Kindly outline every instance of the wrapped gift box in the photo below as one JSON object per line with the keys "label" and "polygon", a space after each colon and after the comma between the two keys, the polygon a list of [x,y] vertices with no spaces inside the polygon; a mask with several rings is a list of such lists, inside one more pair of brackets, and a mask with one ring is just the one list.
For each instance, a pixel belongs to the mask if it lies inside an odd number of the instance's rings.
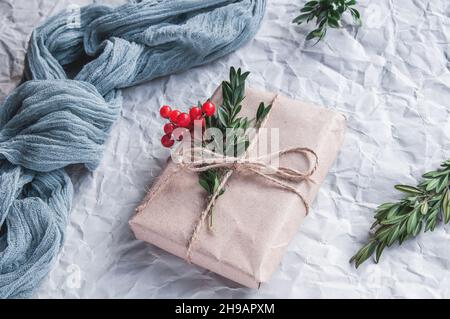
{"label": "wrapped gift box", "polygon": [[[263,282],[267,282],[272,274],[277,268],[290,241],[298,230],[307,210],[301,199],[294,193],[270,183],[260,176],[239,172],[234,173],[228,181],[225,193],[219,197],[214,209],[214,232],[210,231],[206,225],[202,227],[190,254],[189,261],[248,287],[257,288]],[[312,203],[330,167],[337,156],[343,141],[346,123],[344,116],[334,111],[271,93],[251,89],[247,89],[241,114],[250,118],[255,114],[260,102],[274,103],[264,127],[279,129],[279,150],[294,147],[306,147],[312,149],[318,156],[318,166],[312,177],[314,182],[304,181],[293,184],[301,193],[308,203]],[[207,204],[207,193],[199,184],[197,173],[181,169],[170,159],[167,166],[137,210],[136,214],[130,221],[131,227],[137,238],[157,246],[186,260],[189,241],[201,213]],[[307,171],[311,164],[306,157],[292,156],[280,157],[280,165]],[[212,99],[217,106],[221,104],[221,89],[218,89]],[[158,187],[158,192],[151,191]]]}

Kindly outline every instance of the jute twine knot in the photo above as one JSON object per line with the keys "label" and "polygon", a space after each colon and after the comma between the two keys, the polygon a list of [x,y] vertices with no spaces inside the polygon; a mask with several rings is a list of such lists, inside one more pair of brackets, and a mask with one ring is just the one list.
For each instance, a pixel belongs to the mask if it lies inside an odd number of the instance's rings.
{"label": "jute twine knot", "polygon": [[[188,242],[188,247],[186,255],[186,260],[191,263],[191,256],[194,244],[205,221],[210,215],[219,195],[225,186],[233,172],[238,172],[255,174],[263,178],[267,181],[295,194],[300,198],[306,209],[306,215],[309,211],[309,205],[307,201],[297,188],[287,183],[306,181],[313,182],[311,178],[318,166],[318,155],[312,150],[305,147],[293,147],[266,155],[253,158],[228,156],[200,147],[193,147],[186,157],[186,153],[181,153],[177,163],[180,168],[199,173],[213,169],[223,168],[227,170],[215,192],[209,197],[209,201],[206,207],[202,212],[197,220],[193,231]],[[306,171],[302,171],[289,167],[277,166],[272,166],[268,161],[274,158],[293,153],[299,154],[310,160],[309,155],[311,155],[314,159],[310,169]]]}

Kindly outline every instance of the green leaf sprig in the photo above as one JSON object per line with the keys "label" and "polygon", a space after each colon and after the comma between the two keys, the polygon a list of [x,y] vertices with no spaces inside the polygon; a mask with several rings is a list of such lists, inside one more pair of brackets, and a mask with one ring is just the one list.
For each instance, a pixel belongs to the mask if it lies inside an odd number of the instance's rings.
{"label": "green leaf sprig", "polygon": [[[271,104],[267,106],[263,103],[260,104],[255,118],[253,119],[238,116],[242,108],[242,103],[245,97],[245,82],[250,72],[243,72],[240,68],[237,70],[231,66],[229,81],[222,81],[222,90],[223,100],[215,115],[206,119],[206,127],[216,127],[222,131],[224,139],[220,145],[224,146],[223,153],[229,155],[231,152],[230,148],[233,148],[235,156],[243,155],[236,153],[240,150],[246,151],[250,143],[246,134],[247,131],[250,126],[258,126],[269,112],[271,108]],[[199,183],[207,192],[210,199],[214,195],[220,185],[222,178],[229,169],[212,169],[199,173]],[[218,195],[220,196],[226,191],[223,188]],[[213,216],[211,212],[210,224],[212,224]],[[215,142],[210,140],[203,144]],[[235,138],[230,143],[230,137]]]}
{"label": "green leaf sprig", "polygon": [[376,211],[375,218],[376,220],[372,226],[376,231],[372,239],[364,246],[351,258],[350,262],[354,262],[357,268],[372,255],[375,253],[375,262],[378,262],[382,253],[385,248],[390,246],[397,242],[401,245],[405,240],[417,236],[423,228],[426,231],[433,231],[439,221],[443,221],[446,225],[450,220],[450,158],[442,164],[440,169],[429,172],[423,175],[424,180],[415,187],[406,185],[396,185],[395,188],[408,195],[400,201],[395,203],[386,203],[379,206]]}
{"label": "green leaf sprig", "polygon": [[327,32],[327,27],[336,28],[340,28],[341,26],[342,15],[348,10],[352,16],[355,24],[361,25],[361,17],[359,11],[352,6],[356,5],[356,0],[318,0],[316,1],[308,1],[300,11],[300,15],[295,18],[292,22],[299,25],[304,22],[308,23],[314,19],[316,19],[316,29],[313,30],[307,35],[306,40],[317,39],[317,42],[321,41],[325,36]]}

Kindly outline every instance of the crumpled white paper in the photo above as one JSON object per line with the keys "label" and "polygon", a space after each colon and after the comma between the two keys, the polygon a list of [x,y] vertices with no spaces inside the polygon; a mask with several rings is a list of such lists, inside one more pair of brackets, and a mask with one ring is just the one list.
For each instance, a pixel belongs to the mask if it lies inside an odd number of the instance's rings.
{"label": "crumpled white paper", "polygon": [[[367,240],[374,209],[380,203],[398,198],[392,187],[397,183],[415,183],[422,173],[435,168],[450,155],[450,77],[449,66],[450,6],[447,0],[419,1],[361,0],[359,7],[365,24],[358,31],[349,25],[343,30],[330,30],[324,42],[314,46],[303,39],[310,26],[294,26],[289,22],[295,17],[304,1],[269,0],[267,12],[261,29],[256,38],[239,51],[211,64],[125,90],[123,110],[109,140],[101,166],[94,173],[75,173],[75,198],[65,246],[46,281],[35,296],[39,298],[154,298],[158,297],[215,298],[264,298],[268,297],[301,298],[379,298],[450,297],[450,227],[441,227],[397,248],[386,250],[379,265],[368,262],[356,271],[348,262],[349,258]],[[349,128],[342,151],[320,192],[310,214],[293,240],[281,265],[271,281],[257,290],[247,289],[133,238],[127,222],[153,180],[161,172],[168,154],[159,143],[163,123],[158,115],[158,107],[164,103],[185,108],[208,97],[227,74],[230,66],[239,66],[251,71],[250,84],[339,110],[347,116]],[[67,8],[71,4],[86,4],[92,1],[0,0],[0,100],[17,85],[20,79],[27,40],[32,30],[49,16]],[[102,1],[116,5],[120,0]]]}

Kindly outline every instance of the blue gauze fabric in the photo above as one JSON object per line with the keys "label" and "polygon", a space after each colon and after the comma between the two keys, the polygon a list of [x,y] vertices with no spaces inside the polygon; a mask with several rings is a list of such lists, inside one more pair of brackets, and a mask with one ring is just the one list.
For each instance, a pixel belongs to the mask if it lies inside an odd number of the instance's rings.
{"label": "blue gauze fabric", "polygon": [[[81,8],[81,25],[75,29],[68,22],[71,12],[63,12],[51,18],[32,33],[26,59],[24,82],[9,95],[0,107],[0,269],[0,298],[29,298],[50,269],[51,263],[61,248],[71,206],[73,187],[65,167],[72,164],[83,164],[90,170],[97,168],[112,125],[117,118],[122,104],[120,89],[211,61],[227,54],[241,46],[255,34],[262,19],[266,4],[265,0],[156,0],[125,4],[116,8],[94,5]],[[69,78],[64,67],[85,61],[87,56],[92,57],[73,78]]]}

